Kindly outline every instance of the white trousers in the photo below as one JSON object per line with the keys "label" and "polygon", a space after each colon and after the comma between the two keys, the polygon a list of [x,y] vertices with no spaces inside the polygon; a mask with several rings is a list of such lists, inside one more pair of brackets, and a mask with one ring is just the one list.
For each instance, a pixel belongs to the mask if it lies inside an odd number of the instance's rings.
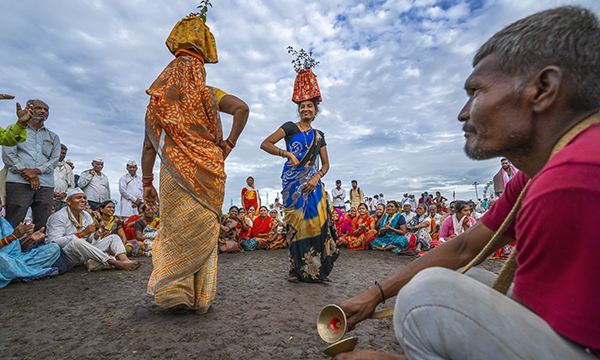
{"label": "white trousers", "polygon": [[394,325],[397,339],[410,360],[426,360],[455,359],[466,360],[525,359],[534,360],[595,359],[583,347],[565,338],[556,332],[537,314],[490,287],[496,275],[483,269],[473,268],[465,276],[450,270],[436,267],[423,270],[416,275],[399,293],[396,300],[396,309],[394,313]]}
{"label": "white trousers", "polygon": [[107,260],[114,259],[114,257],[108,255],[104,252],[110,249],[115,255],[118,255],[127,252],[120,237],[114,234],[101,239],[94,240],[91,244],[84,239],[77,238],[74,234],[72,240],[62,249],[66,254],[69,267],[74,267],[82,264],[89,259],[95,260],[104,264],[105,265],[109,265]]}

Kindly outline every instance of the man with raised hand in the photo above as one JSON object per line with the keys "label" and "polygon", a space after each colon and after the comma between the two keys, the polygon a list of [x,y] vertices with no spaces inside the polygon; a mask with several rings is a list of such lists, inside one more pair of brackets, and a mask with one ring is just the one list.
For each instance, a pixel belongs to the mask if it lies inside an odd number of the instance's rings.
{"label": "man with raised hand", "polygon": [[49,115],[49,106],[41,100],[29,100],[26,107],[31,110],[31,119],[27,127],[27,138],[24,142],[12,147],[2,147],[2,159],[8,169],[6,181],[6,219],[15,226],[24,221],[29,206],[32,210],[32,218],[36,231],[45,226],[48,217],[51,213],[53,208],[54,188],[54,169],[57,165],[60,155],[60,137],[44,125]]}

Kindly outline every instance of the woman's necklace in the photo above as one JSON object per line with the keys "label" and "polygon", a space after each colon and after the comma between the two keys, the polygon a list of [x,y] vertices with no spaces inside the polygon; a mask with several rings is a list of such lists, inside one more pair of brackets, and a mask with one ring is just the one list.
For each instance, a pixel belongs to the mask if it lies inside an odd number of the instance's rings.
{"label": "woman's necklace", "polygon": [[309,148],[308,143],[306,136],[306,133],[308,133],[308,131],[312,130],[312,127],[311,127],[308,129],[304,130],[299,126],[300,122],[297,126],[303,135],[305,142],[305,146],[307,149]]}

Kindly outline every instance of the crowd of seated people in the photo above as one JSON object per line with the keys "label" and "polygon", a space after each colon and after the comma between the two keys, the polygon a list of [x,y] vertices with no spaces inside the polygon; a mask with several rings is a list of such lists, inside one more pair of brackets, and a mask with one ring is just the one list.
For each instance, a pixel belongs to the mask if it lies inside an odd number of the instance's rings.
{"label": "crowd of seated people", "polygon": [[[352,250],[364,250],[368,249],[388,251],[406,255],[419,255],[457,236],[475,223],[491,205],[486,198],[486,208],[471,201],[453,201],[446,207],[447,199],[438,192],[434,196],[424,192],[418,202],[413,195],[406,194],[402,202],[387,201],[386,205],[378,204],[369,212],[370,205],[364,202],[356,207],[351,207],[347,213],[343,209],[337,208],[333,209],[332,216],[338,235],[337,245]],[[493,256],[503,258],[509,255],[512,247],[508,246],[505,250],[500,250]],[[380,194],[380,200],[384,195]]]}

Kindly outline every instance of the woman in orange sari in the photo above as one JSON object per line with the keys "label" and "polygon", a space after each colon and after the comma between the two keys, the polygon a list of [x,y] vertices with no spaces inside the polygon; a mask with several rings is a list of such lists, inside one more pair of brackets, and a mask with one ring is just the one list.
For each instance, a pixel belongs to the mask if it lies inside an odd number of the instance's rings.
{"label": "woman in orange sari", "polygon": [[[232,150],[246,123],[249,111],[247,106],[242,100],[206,85],[204,63],[217,63],[216,45],[212,34],[199,16],[191,16],[181,20],[173,29],[166,42],[167,46],[175,58],[163,71],[147,91],[150,99],[146,114],[146,128],[142,160],[144,199],[145,205],[155,208],[158,203],[158,193],[152,184],[153,176],[152,171],[157,153],[161,160],[160,190],[161,224],[159,234],[155,239],[152,254],[154,268],[148,284],[148,293],[154,295],[155,303],[162,308],[174,311],[189,308],[200,314],[207,312],[216,294],[217,250],[226,175],[224,169],[224,161]],[[228,138],[224,140],[218,111],[233,115],[233,124]]]}
{"label": "woman in orange sari", "polygon": [[350,234],[342,240],[342,244],[347,244],[347,248],[350,250],[362,250],[366,249],[368,245],[374,238],[377,233],[375,229],[375,222],[373,218],[368,215],[368,209],[366,204],[362,203],[357,208],[358,215],[353,218]]}

